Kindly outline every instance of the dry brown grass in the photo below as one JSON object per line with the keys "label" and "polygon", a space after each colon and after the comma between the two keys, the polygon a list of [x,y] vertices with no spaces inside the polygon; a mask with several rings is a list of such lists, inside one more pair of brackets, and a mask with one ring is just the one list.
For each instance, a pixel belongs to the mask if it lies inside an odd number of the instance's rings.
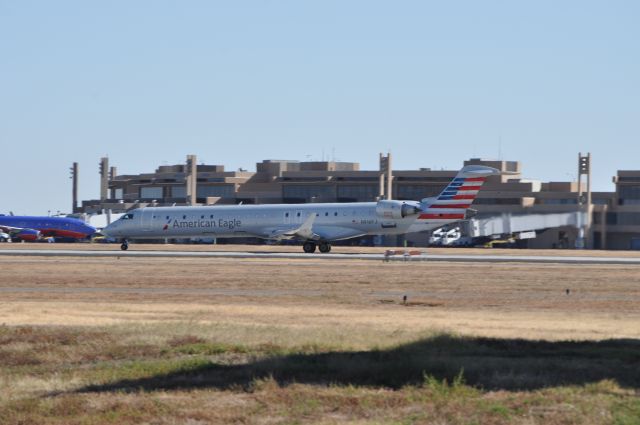
{"label": "dry brown grass", "polygon": [[603,423],[632,424],[640,415],[639,389],[640,385],[640,267],[500,264],[392,263],[358,261],[181,259],[0,257],[0,344],[0,423],[119,423],[496,423]]}
{"label": "dry brown grass", "polygon": [[637,394],[640,372],[638,368],[638,341],[566,342],[548,342],[513,339],[470,338],[435,335],[413,343],[388,348],[359,351],[342,351],[323,346],[229,345],[191,334],[174,335],[155,345],[133,343],[140,334],[126,334],[116,329],[93,332],[82,328],[2,327],[0,331],[4,341],[9,341],[8,350],[18,354],[39,356],[38,364],[14,364],[0,356],[0,423],[74,424],[93,423],[185,423],[189,421],[212,423],[530,423],[568,424],[632,423],[640,411]]}
{"label": "dry brown grass", "polygon": [[[182,322],[236,326],[260,337],[260,328],[272,326],[299,329],[316,337],[323,331],[330,340],[342,328],[346,334],[382,332],[387,335],[397,332],[408,338],[415,332],[438,330],[475,335],[559,339],[637,338],[640,333],[640,275],[636,266],[508,264],[388,263],[364,261],[256,260],[198,259],[119,259],[2,257],[0,280],[0,323],[42,325],[92,325]],[[402,304],[403,295],[408,295],[408,307]]]}

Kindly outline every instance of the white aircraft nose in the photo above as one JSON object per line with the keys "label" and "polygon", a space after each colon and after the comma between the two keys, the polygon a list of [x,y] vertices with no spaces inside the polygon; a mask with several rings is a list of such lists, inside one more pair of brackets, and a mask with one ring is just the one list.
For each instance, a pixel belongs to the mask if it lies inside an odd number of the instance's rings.
{"label": "white aircraft nose", "polygon": [[115,223],[111,223],[104,228],[103,227],[102,234],[109,237],[111,236],[115,236],[115,227],[116,229]]}

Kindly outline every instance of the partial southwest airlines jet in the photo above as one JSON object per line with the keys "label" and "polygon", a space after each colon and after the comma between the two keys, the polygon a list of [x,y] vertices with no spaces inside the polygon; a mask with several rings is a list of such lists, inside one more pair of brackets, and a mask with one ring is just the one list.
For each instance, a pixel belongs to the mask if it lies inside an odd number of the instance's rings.
{"label": "partial southwest airlines jet", "polygon": [[0,215],[0,230],[9,234],[13,240],[22,241],[35,241],[45,237],[55,237],[77,239],[84,239],[88,238],[96,232],[95,228],[86,224],[82,221],[78,219],[65,217],[33,216],[12,216]]}
{"label": "partial southwest airlines jet", "polygon": [[416,201],[382,200],[376,202],[254,205],[176,207],[146,207],[129,212],[103,229],[103,234],[122,240],[121,250],[128,250],[128,239],[211,237],[229,238],[238,237],[254,237],[272,240],[296,239],[304,241],[303,251],[310,254],[318,248],[323,254],[331,251],[331,241],[348,239],[368,235],[393,235],[430,230],[465,218],[468,210],[485,180],[488,176],[501,174],[498,170],[486,166],[473,165],[463,167],[451,182],[438,197]]}

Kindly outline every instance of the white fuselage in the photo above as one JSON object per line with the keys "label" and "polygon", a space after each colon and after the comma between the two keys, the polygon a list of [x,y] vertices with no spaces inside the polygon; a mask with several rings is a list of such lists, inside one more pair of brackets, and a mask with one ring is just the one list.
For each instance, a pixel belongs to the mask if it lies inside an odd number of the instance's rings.
{"label": "white fuselage", "polygon": [[419,201],[381,200],[377,202],[350,203],[251,205],[184,207],[146,207],[127,213],[102,231],[108,236],[124,239],[120,249],[128,249],[127,239],[140,239],[210,237],[216,238],[253,237],[276,240],[287,239],[300,239],[304,241],[303,248],[306,253],[314,252],[317,246],[322,253],[330,252],[330,241],[353,238],[366,235],[379,235],[400,234],[430,230],[465,218],[467,211],[488,175],[500,175],[499,170],[479,165],[468,165],[463,167],[438,197],[424,199]]}
{"label": "white fuselage", "polygon": [[345,239],[364,235],[399,234],[429,230],[447,223],[452,220],[418,220],[417,215],[401,218],[382,218],[376,210],[376,202],[365,203],[330,203],[257,205],[209,206],[185,207],[148,207],[135,210],[106,227],[103,232],[110,237],[139,239],[210,237],[220,238],[243,237],[255,237],[269,239],[284,239],[283,231],[301,226],[312,214],[316,215],[313,224],[313,231],[326,241]]}

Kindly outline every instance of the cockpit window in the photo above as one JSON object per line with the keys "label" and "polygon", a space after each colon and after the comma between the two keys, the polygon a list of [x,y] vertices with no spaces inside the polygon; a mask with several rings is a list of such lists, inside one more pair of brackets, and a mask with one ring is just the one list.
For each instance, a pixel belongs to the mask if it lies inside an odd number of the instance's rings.
{"label": "cockpit window", "polygon": [[129,214],[125,214],[122,218],[123,220],[127,220],[132,219],[134,218],[134,214],[132,213],[127,213]]}

